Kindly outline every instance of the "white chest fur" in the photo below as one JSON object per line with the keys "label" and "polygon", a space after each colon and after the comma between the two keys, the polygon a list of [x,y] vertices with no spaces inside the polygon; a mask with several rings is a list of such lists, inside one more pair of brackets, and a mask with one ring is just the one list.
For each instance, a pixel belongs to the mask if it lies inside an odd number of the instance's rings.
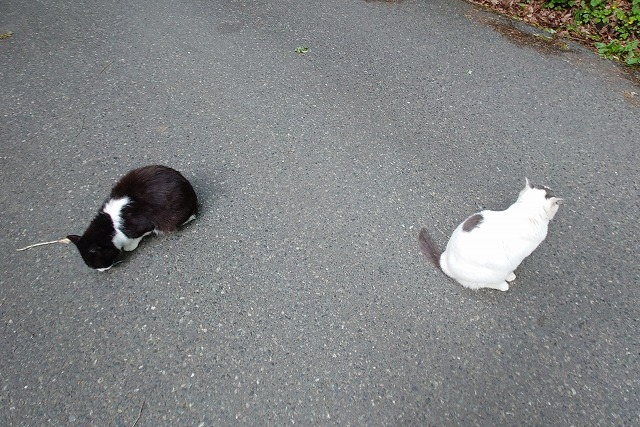
{"label": "white chest fur", "polygon": [[112,242],[116,248],[121,249],[131,240],[122,232],[122,212],[125,206],[129,204],[131,200],[127,197],[116,199],[111,199],[104,205],[103,212],[109,215],[112,220],[114,226],[115,232]]}

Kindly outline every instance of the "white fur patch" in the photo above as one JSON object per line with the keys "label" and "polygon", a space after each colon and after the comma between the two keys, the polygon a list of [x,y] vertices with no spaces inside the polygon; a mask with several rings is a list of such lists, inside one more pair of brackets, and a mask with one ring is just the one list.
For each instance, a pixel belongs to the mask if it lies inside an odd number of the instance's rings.
{"label": "white fur patch", "polygon": [[121,216],[123,208],[130,203],[130,199],[127,197],[116,199],[111,199],[104,205],[103,211],[111,217],[114,226],[115,232],[112,242],[116,248],[121,249],[130,239],[121,231],[122,223],[122,218]]}
{"label": "white fur patch", "polygon": [[126,238],[128,239],[124,242],[122,249],[126,251],[132,251],[136,249],[143,238],[151,234],[153,232],[147,232],[138,238],[130,239]]}

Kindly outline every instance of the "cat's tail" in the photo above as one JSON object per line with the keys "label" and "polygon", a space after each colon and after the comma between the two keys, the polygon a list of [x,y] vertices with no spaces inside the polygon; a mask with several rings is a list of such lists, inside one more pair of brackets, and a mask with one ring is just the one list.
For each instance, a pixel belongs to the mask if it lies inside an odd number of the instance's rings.
{"label": "cat's tail", "polygon": [[418,239],[420,248],[422,252],[436,267],[442,271],[440,264],[440,260],[441,252],[429,234],[426,228],[422,228],[419,233]]}

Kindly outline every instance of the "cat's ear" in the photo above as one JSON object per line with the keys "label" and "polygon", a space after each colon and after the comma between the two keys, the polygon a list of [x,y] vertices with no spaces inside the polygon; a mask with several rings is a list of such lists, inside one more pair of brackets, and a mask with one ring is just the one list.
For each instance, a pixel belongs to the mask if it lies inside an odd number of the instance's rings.
{"label": "cat's ear", "polygon": [[559,206],[563,200],[564,199],[560,198],[554,196],[548,199],[544,208],[549,220],[553,219],[555,215],[559,209]]}
{"label": "cat's ear", "polygon": [[75,235],[68,235],[67,238],[68,239],[73,243],[77,245],[78,241],[80,240],[81,236]]}
{"label": "cat's ear", "polygon": [[533,188],[533,186],[530,182],[526,176],[525,178],[525,188]]}
{"label": "cat's ear", "polygon": [[550,200],[552,203],[552,205],[561,205],[564,200],[563,198],[553,197],[551,197]]}

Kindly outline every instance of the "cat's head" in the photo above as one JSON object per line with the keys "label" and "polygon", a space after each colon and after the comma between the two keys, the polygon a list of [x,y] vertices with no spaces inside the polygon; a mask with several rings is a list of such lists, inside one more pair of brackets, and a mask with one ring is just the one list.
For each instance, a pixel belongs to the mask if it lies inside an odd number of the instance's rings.
{"label": "cat's head", "polygon": [[559,206],[563,200],[562,198],[556,197],[552,190],[548,187],[540,185],[532,185],[529,180],[525,178],[526,181],[525,186],[520,192],[518,200],[536,205],[541,207],[549,220],[553,219],[559,208]]}
{"label": "cat's head", "polygon": [[90,267],[101,271],[105,271],[113,266],[121,252],[113,243],[112,239],[114,232],[111,221],[106,215],[99,214],[91,223],[82,236],[74,235],[68,235],[67,237],[78,249],[85,263]]}
{"label": "cat's head", "polygon": [[115,247],[111,241],[96,241],[85,238],[85,236],[72,235],[68,235],[67,238],[76,245],[85,263],[90,267],[100,271],[105,271],[113,266],[121,252],[120,250]]}

